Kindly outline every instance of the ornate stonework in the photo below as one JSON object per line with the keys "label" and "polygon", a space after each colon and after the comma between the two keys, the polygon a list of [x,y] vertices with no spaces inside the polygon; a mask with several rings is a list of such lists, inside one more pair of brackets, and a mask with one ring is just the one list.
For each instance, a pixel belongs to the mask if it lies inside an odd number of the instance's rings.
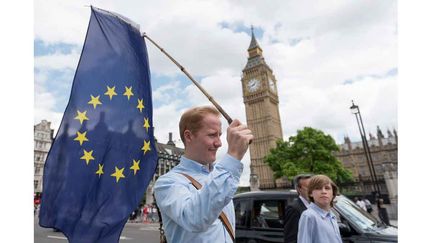
{"label": "ornate stonework", "polygon": [[[390,183],[389,178],[397,181],[398,154],[398,138],[396,130],[391,131],[387,130],[387,137],[384,136],[380,128],[377,127],[377,136],[373,136],[370,132],[368,142],[378,182],[381,193],[392,197],[397,196],[394,189],[389,190],[388,185]],[[334,155],[341,161],[344,167],[352,171],[355,180],[358,187],[353,190],[369,194],[373,191],[371,176],[363,147],[362,142],[351,142],[350,137],[345,137],[344,144],[339,145],[340,151]],[[390,187],[394,187],[393,182]]]}
{"label": "ornate stonework", "polygon": [[276,183],[273,177],[273,172],[269,166],[264,163],[264,157],[269,153],[270,149],[276,147],[276,140],[282,139],[282,130],[278,105],[279,103],[277,91],[277,81],[272,70],[266,63],[262,54],[262,50],[256,41],[252,28],[252,38],[248,51],[249,55],[247,64],[243,70],[243,74],[241,80],[248,127],[252,130],[254,137],[253,143],[250,145],[251,173],[254,177],[250,182],[255,184],[250,187],[257,186],[261,189],[269,189],[277,187],[287,187],[286,180],[278,180]]}
{"label": "ornate stonework", "polygon": [[177,147],[172,138],[172,133],[169,133],[169,139],[167,144],[163,144],[156,141],[156,147],[158,154],[158,165],[151,181],[147,189],[146,196],[146,204],[152,204],[154,199],[152,195],[153,193],[153,187],[157,179],[162,175],[166,173],[174,167],[180,163],[180,158],[184,153],[184,149]]}
{"label": "ornate stonework", "polygon": [[34,192],[37,193],[43,192],[42,191],[43,172],[46,158],[53,141],[53,136],[54,130],[50,128],[51,122],[43,120],[38,124],[34,126]]}

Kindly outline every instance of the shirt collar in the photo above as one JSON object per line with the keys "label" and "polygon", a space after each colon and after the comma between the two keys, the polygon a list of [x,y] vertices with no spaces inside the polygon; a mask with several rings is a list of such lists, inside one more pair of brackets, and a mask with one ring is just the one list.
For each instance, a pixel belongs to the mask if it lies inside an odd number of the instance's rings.
{"label": "shirt collar", "polygon": [[209,167],[206,166],[188,158],[183,155],[180,159],[180,165],[187,168],[197,172],[203,172],[208,173],[212,171],[214,166],[214,163],[210,164]]}
{"label": "shirt collar", "polygon": [[335,218],[335,215],[330,211],[326,211],[321,208],[317,205],[315,203],[311,202],[309,205],[309,208],[311,208],[317,212],[323,219],[327,217]]}
{"label": "shirt collar", "polygon": [[308,201],[300,195],[299,196],[300,200],[302,201],[306,208],[308,208],[310,203],[308,202],[310,201]]}

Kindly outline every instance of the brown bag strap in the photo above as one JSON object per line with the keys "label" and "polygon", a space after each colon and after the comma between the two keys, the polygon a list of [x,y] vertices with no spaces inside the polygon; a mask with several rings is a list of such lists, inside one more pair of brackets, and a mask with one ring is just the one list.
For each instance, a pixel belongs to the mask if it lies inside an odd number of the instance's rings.
{"label": "brown bag strap", "polygon": [[156,207],[159,220],[159,224],[160,238],[160,243],[167,243],[167,241],[163,227],[163,224],[161,214],[157,203],[156,198],[153,193],[154,202]]}
{"label": "brown bag strap", "polygon": [[[222,222],[224,226],[228,232],[233,242],[235,242],[235,238],[234,231],[227,217],[223,211],[220,213],[219,218]],[[192,177],[187,174],[183,173],[179,173],[181,174],[190,180],[193,186],[198,190],[202,188],[202,185]]]}

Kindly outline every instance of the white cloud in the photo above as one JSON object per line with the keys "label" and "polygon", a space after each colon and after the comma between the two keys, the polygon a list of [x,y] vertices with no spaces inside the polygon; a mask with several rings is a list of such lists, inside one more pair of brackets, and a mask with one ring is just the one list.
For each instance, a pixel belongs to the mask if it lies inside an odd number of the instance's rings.
{"label": "white cloud", "polygon": [[41,0],[36,0],[34,6],[34,20],[35,38],[40,39],[47,43],[54,43],[61,42],[78,44],[82,44],[86,32],[90,14],[89,8],[84,6],[90,3],[87,1],[69,1]]}
{"label": "white cloud", "polygon": [[152,95],[153,101],[154,103],[158,102],[163,103],[169,103],[178,96],[181,90],[180,83],[180,81],[173,81],[173,82],[160,86],[160,87],[153,91]]}
{"label": "white cloud", "polygon": [[55,95],[47,91],[43,84],[45,84],[47,78],[45,73],[40,73],[35,75],[35,82],[34,89],[35,87],[34,102],[35,100],[34,107],[34,123],[35,125],[43,120],[47,120],[51,122],[51,128],[55,130],[55,134],[60,124],[63,114],[55,111],[56,100],[59,99]]}
{"label": "white cloud", "polygon": [[[383,130],[397,128],[397,76],[384,76],[388,71],[397,68],[397,24],[396,1],[343,1],[339,0],[325,1],[272,1],[272,5],[265,1],[198,1],[194,0],[180,1],[130,1],[126,3],[113,1],[37,1],[35,3],[35,37],[46,44],[65,43],[82,46],[90,15],[90,9],[83,6],[90,4],[119,13],[140,24],[142,30],[157,42],[190,72],[226,111],[231,117],[246,121],[240,82],[242,71],[246,63],[250,36],[238,29],[248,29],[251,24],[263,31],[263,36],[258,41],[264,52],[265,60],[273,70],[278,82],[280,109],[284,138],[288,137],[305,126],[311,126],[329,133],[341,144],[344,135],[349,135],[353,140],[358,139],[358,127],[349,109],[352,98],[360,107],[367,131],[375,132],[378,124]],[[167,142],[169,132],[174,132],[174,139],[178,139],[178,120],[185,107],[210,103],[192,84],[185,87],[177,75],[183,75],[178,68],[147,40],[152,79],[156,82],[159,77],[169,77],[173,80],[153,90],[156,135],[160,142]],[[75,69],[79,53],[75,51],[67,55],[56,52],[49,56],[35,57],[35,66],[42,70]],[[50,81],[40,82],[41,87],[36,89],[35,116],[47,116],[61,97],[55,91],[47,88]],[[242,183],[248,184],[248,176],[242,175]],[[343,84],[350,79],[352,84]],[[221,28],[222,22],[227,27]]]}
{"label": "white cloud", "polygon": [[[34,112],[34,124],[38,123],[42,120],[46,120],[51,121],[51,126],[56,132],[60,124],[63,114],[61,111],[66,107],[58,107],[64,104],[64,106],[67,104],[68,97],[73,77],[74,70],[77,66],[80,53],[75,48],[68,54],[62,54],[61,52],[57,52],[42,56],[38,56],[34,58],[35,68],[35,79]],[[52,72],[59,72],[53,79]]]}
{"label": "white cloud", "polygon": [[58,52],[53,53],[53,54],[44,55],[35,57],[35,68],[40,69],[50,70],[55,70],[70,69],[75,70],[79,61],[80,53],[81,52],[76,49],[72,49],[71,53],[65,54]]}
{"label": "white cloud", "polygon": [[168,136],[169,132],[173,132],[173,139],[176,140],[180,138],[178,130],[178,124],[181,114],[179,111],[180,100],[176,100],[166,105],[161,106],[158,108],[154,109],[153,114],[153,122],[155,129],[155,135],[159,142],[164,143],[168,142]]}

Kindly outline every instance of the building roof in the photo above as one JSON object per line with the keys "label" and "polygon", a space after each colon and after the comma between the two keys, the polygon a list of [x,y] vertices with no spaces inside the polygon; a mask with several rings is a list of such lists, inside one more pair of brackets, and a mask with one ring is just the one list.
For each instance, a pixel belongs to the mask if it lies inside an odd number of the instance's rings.
{"label": "building roof", "polygon": [[[380,146],[380,141],[382,144],[382,146],[390,145],[394,145],[397,144],[397,134],[395,129],[393,134],[390,133],[392,132],[388,132],[388,137],[384,137],[384,136],[378,126],[377,134],[377,138],[371,134],[369,134],[369,139],[367,140],[369,147],[371,147],[376,146],[376,147]],[[362,141],[353,142],[352,143],[348,137],[345,137],[345,141],[344,143],[339,145],[340,150],[349,150],[349,145],[353,150],[356,149],[363,149],[363,145]]]}
{"label": "building roof", "polygon": [[156,144],[156,148],[159,154],[164,154],[168,156],[180,157],[180,156],[184,154],[184,149],[175,146],[175,143],[172,142],[172,145],[169,141],[168,144],[165,144],[157,142]]}
{"label": "building roof", "polygon": [[251,28],[251,34],[252,36],[250,44],[248,50],[258,47],[259,47],[258,43],[255,38],[255,36],[253,30],[253,25]]}

